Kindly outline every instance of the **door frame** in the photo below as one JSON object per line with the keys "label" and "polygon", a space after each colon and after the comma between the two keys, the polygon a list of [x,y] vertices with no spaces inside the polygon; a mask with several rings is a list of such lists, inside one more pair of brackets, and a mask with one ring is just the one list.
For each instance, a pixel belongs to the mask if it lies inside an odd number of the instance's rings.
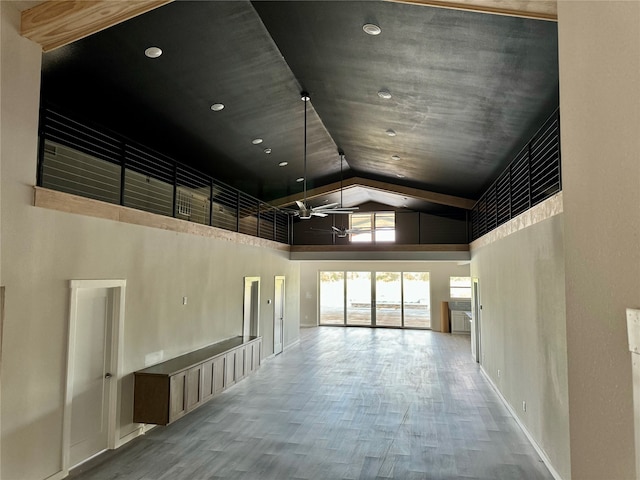
{"label": "door frame", "polygon": [[[274,276],[274,310],[273,343],[273,347],[274,355],[280,354],[284,349],[284,327],[286,296],[286,281],[285,276]],[[276,311],[277,301],[277,287],[278,281],[282,281],[281,294],[281,300],[280,298],[282,313],[281,340],[282,350],[276,353],[275,351],[276,339],[275,333],[276,329],[275,327],[278,320],[278,312]]]}
{"label": "door frame", "polygon": [[107,449],[113,449],[119,447],[120,427],[119,390],[118,385],[122,376],[124,332],[125,298],[126,280],[122,279],[112,280],[70,280],[69,287],[71,291],[68,330],[66,382],[63,415],[62,472],[64,476],[68,475],[70,466],[71,421],[72,408],[76,335],[76,328],[78,321],[78,293],[80,289],[93,289],[102,288],[113,289],[113,316],[111,328],[111,360],[110,371],[114,373],[112,379],[109,383],[108,422],[108,432]]}
{"label": "door frame", "polygon": [[[243,298],[243,325],[242,336],[251,336],[252,332],[252,322],[255,321],[255,330],[254,332],[256,337],[260,335],[260,289],[261,277],[257,276],[252,277],[248,276],[244,277]],[[253,288],[253,283],[257,283],[256,303],[255,306],[251,300],[248,310],[246,299],[247,287]],[[253,299],[253,295],[250,294],[250,298]]]}
{"label": "door frame", "polygon": [[481,355],[482,351],[481,324],[481,314],[482,306],[480,301],[479,280],[478,278],[472,277],[472,299],[471,303],[472,309],[472,320],[473,324],[471,330],[471,339],[472,355],[475,362],[482,364],[482,360]]}

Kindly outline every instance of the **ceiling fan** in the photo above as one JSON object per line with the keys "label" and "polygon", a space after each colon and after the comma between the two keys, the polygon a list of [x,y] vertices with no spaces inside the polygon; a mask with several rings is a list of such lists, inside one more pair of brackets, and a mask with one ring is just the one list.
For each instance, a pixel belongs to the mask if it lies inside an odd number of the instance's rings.
{"label": "ceiling fan", "polygon": [[[304,119],[304,164],[303,187],[303,192],[304,196],[302,201],[294,201],[299,208],[291,213],[303,220],[310,219],[312,216],[325,217],[330,213],[335,214],[348,214],[357,209],[357,207],[342,207],[342,199],[339,207],[337,203],[331,203],[315,207],[309,206],[307,202],[307,174],[306,170],[307,164],[307,105],[311,99],[308,92],[303,91],[301,94],[301,100],[305,102]],[[342,171],[342,160],[343,154],[341,154],[341,173]],[[342,188],[341,193],[342,196]]]}

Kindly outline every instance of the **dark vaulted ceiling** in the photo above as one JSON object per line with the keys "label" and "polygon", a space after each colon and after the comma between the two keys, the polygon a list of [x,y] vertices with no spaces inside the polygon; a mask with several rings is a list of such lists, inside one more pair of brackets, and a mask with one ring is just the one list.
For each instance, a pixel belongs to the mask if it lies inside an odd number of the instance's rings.
{"label": "dark vaulted ceiling", "polygon": [[[69,114],[107,127],[209,174],[263,200],[278,203],[283,196],[302,195],[302,185],[295,180],[303,175],[304,103],[299,99],[302,89],[311,93],[307,134],[307,187],[312,189],[341,180],[339,150],[345,151],[344,178],[355,177],[385,184],[385,189],[353,188],[345,193],[345,206],[369,201],[427,211],[434,206],[429,202],[392,193],[397,186],[473,199],[477,198],[558,105],[557,27],[553,22],[389,2],[367,1],[177,1],[94,35],[43,55],[43,101]],[[361,27],[372,22],[382,29],[378,36],[367,35]],[[152,45],[163,49],[159,58],[147,58],[143,51]],[[224,103],[225,109],[214,113],[212,103]],[[377,93],[386,89],[392,97],[384,100]],[[258,146],[251,143],[256,137],[264,140]]]}

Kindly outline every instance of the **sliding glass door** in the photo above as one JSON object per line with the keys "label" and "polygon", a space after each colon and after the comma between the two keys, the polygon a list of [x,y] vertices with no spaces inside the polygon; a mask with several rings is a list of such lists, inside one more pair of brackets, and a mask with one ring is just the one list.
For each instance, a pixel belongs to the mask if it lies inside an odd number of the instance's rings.
{"label": "sliding glass door", "polygon": [[344,272],[324,271],[319,274],[320,296],[322,300],[320,303],[320,324],[327,325],[344,325]]}
{"label": "sliding glass door", "polygon": [[401,276],[400,272],[376,272],[375,277],[376,280],[375,285],[375,324],[378,326],[385,326],[402,327],[402,289]]}
{"label": "sliding glass door", "polygon": [[429,272],[407,272],[321,271],[319,275],[320,294],[319,311],[321,325],[371,326],[403,328],[431,328],[430,317],[431,306]]}
{"label": "sliding glass door", "polygon": [[430,299],[430,281],[428,272],[403,272],[403,298],[404,326],[410,328],[431,328],[430,315],[431,300]]}
{"label": "sliding glass door", "polygon": [[346,321],[347,325],[363,325],[370,326],[372,323],[371,308],[372,303],[371,276],[371,272],[346,272],[346,290],[347,294],[346,315]]}

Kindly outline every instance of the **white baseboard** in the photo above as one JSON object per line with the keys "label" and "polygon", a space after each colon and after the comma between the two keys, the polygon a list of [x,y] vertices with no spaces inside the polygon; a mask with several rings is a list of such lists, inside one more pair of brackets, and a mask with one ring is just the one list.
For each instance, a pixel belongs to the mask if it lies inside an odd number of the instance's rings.
{"label": "white baseboard", "polygon": [[295,341],[287,345],[283,348],[283,352],[284,351],[290,348],[299,344],[300,342],[300,338],[298,337]]}
{"label": "white baseboard", "polygon": [[118,439],[115,447],[116,449],[138,437],[139,436],[143,435],[147,432],[156,427],[156,425],[152,424],[140,424],[135,430],[124,436]]}
{"label": "white baseboard", "polygon": [[68,476],[69,472],[60,471],[46,478],[45,480],[61,480],[67,476]]}
{"label": "white baseboard", "polygon": [[480,366],[481,372],[506,407],[534,448],[541,458],[543,462],[549,470],[555,480],[563,480],[559,473],[555,469],[543,449],[538,444],[519,417],[490,377],[486,372],[482,366]]}

